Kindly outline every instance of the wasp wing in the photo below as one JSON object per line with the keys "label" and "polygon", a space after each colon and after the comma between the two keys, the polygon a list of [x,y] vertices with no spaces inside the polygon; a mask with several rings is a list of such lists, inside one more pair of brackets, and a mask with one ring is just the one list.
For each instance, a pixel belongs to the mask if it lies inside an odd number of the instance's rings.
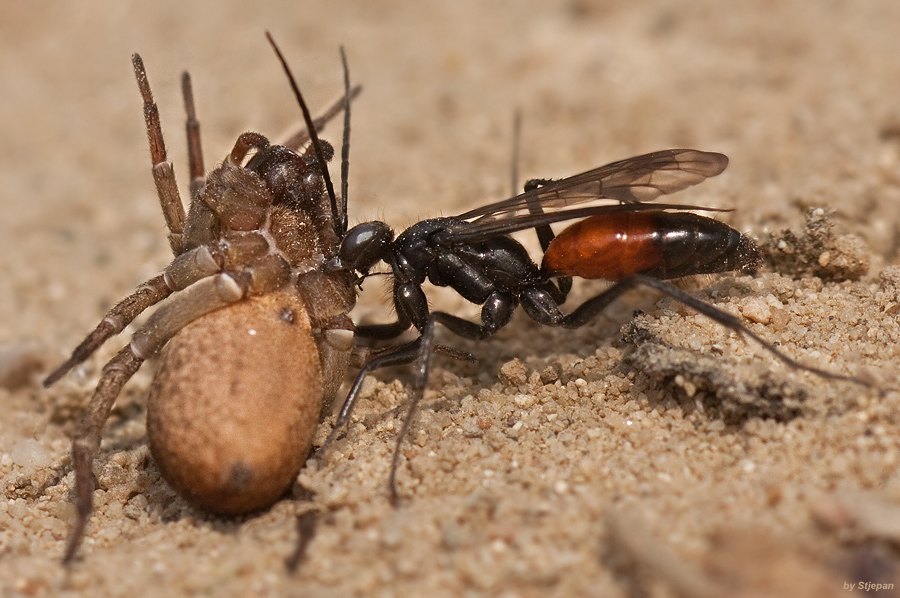
{"label": "wasp wing", "polygon": [[602,199],[610,199],[629,204],[641,203],[688,188],[722,172],[728,164],[728,158],[724,154],[688,149],[670,149],[651,153],[620,160],[574,176],[550,182],[512,198],[472,210],[458,216],[462,220],[479,221],[520,217],[522,213],[538,214],[544,210],[556,210],[575,205]]}
{"label": "wasp wing", "polygon": [[563,221],[579,219],[600,215],[628,212],[649,211],[668,211],[691,212],[701,211],[712,212],[728,212],[732,210],[680,204],[658,204],[631,203],[609,205],[591,206],[554,212],[524,214],[509,218],[480,219],[470,223],[464,223],[450,231],[444,232],[448,236],[440,238],[442,243],[475,243],[489,240],[494,237]]}

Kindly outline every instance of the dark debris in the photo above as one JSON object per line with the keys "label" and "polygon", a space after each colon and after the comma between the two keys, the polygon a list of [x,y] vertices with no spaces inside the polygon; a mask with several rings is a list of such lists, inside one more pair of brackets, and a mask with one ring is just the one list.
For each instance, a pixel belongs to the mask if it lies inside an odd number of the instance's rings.
{"label": "dark debris", "polygon": [[862,239],[855,235],[848,234],[836,235],[833,231],[832,213],[823,208],[810,208],[805,215],[806,223],[801,231],[784,230],[780,233],[773,234],[759,245],[765,260],[776,272],[796,278],[815,276],[827,281],[858,280],[869,271],[869,251]]}
{"label": "dark debris", "polygon": [[636,318],[623,329],[623,341],[635,348],[623,358],[623,365],[643,373],[665,385],[676,385],[683,401],[695,405],[699,403],[707,414],[730,425],[740,425],[753,418],[771,419],[781,422],[788,421],[802,415],[804,403],[809,396],[805,389],[770,372],[764,372],[749,379],[735,376],[722,358],[702,354],[669,344],[656,335],[647,324],[645,316]]}

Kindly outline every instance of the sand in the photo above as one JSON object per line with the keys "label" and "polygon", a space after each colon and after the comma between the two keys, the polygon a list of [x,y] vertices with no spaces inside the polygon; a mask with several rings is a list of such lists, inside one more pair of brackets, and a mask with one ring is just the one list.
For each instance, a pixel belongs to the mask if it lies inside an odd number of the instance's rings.
{"label": "sand", "polygon": [[[441,332],[440,341],[473,353],[477,365],[439,357],[401,459],[399,508],[391,507],[386,490],[388,467],[410,387],[408,369],[386,370],[368,381],[353,421],[320,468],[311,463],[299,475],[297,498],[240,520],[213,517],[187,505],[163,483],[145,445],[146,396],[155,364],[147,364],[125,389],[110,419],[96,466],[95,512],[78,559],[67,569],[59,563],[72,517],[70,440],[104,363],[128,340],[124,333],[50,391],[39,384],[116,301],[171,260],[155,194],[130,54],[143,54],[180,184],[187,183],[179,73],[192,71],[208,169],[226,154],[238,133],[251,129],[280,140],[298,125],[299,113],[262,33],[268,28],[278,38],[314,111],[341,95],[338,45],[346,45],[353,79],[365,87],[353,110],[350,221],[382,218],[399,229],[427,216],[454,214],[508,196],[513,112],[522,111],[521,178],[565,176],[632,155],[675,146],[725,152],[732,161],[725,174],[670,199],[736,210],[717,216],[767,245],[772,258],[758,276],[702,276],[683,285],[695,295],[735,315],[793,359],[888,388],[897,386],[900,219],[900,5],[890,0],[745,2],[464,2],[446,3],[220,3],[210,11],[185,2],[54,5],[7,1],[0,24],[0,137],[4,151],[0,175],[0,492],[0,596],[19,596],[824,596],[900,582],[896,547],[900,532],[900,395],[790,369],[762,349],[668,299],[637,293],[577,332],[539,327],[520,313],[496,338],[474,344]],[[314,509],[320,516],[304,561],[293,574],[284,565],[297,543],[297,516]],[[370,282],[353,317],[359,322],[390,319],[385,286]],[[474,316],[478,313],[450,291],[429,289],[432,307]],[[602,290],[604,283],[578,281],[568,308]]]}

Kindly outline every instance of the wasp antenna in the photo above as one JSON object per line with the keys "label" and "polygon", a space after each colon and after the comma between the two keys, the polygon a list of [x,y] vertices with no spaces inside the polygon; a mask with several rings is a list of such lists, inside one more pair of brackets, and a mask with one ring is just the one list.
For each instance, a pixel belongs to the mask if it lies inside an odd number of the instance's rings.
{"label": "wasp antenna", "polygon": [[332,219],[336,226],[341,219],[333,185],[329,175],[327,165],[313,119],[289,67],[284,57],[269,31],[265,31],[265,35],[276,54],[283,68],[300,107],[309,133],[311,142],[317,159],[320,165],[328,194],[331,202]]}
{"label": "wasp antenna", "polygon": [[349,162],[350,136],[350,85],[349,70],[344,46],[342,45],[340,49],[344,78],[344,92],[347,99],[344,109],[344,121],[341,158],[341,213],[340,230],[338,234],[339,238],[346,234],[348,227],[348,184]]}
{"label": "wasp antenna", "polygon": [[[516,197],[519,193],[519,170],[522,120],[521,109],[517,108],[514,113],[513,130],[512,162],[511,171],[512,197]],[[542,250],[546,252],[555,235],[548,223],[543,225],[535,226],[535,230],[537,234]],[[541,215],[543,211],[539,203],[536,202],[536,198],[532,197],[528,202],[528,206],[529,212],[533,215]],[[532,189],[532,185],[536,180],[529,180],[526,184],[524,188],[526,192]]]}
{"label": "wasp antenna", "polygon": [[519,182],[519,170],[520,148],[521,126],[522,117],[520,108],[516,108],[514,115],[512,137],[511,168],[510,174],[511,178],[511,197],[515,197],[519,192],[518,188]]}

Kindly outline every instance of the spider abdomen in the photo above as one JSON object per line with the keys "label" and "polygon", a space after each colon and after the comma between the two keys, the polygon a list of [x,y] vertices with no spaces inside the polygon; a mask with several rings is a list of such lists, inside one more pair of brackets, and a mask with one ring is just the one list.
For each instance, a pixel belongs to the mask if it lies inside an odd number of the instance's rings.
{"label": "spider abdomen", "polygon": [[184,327],[165,347],[150,393],[147,426],[151,452],[164,478],[184,497],[211,511],[223,514],[241,514],[266,507],[278,500],[288,489],[308,456],[323,400],[323,386],[318,350],[304,305],[296,295],[281,291],[239,302],[207,314]]}

